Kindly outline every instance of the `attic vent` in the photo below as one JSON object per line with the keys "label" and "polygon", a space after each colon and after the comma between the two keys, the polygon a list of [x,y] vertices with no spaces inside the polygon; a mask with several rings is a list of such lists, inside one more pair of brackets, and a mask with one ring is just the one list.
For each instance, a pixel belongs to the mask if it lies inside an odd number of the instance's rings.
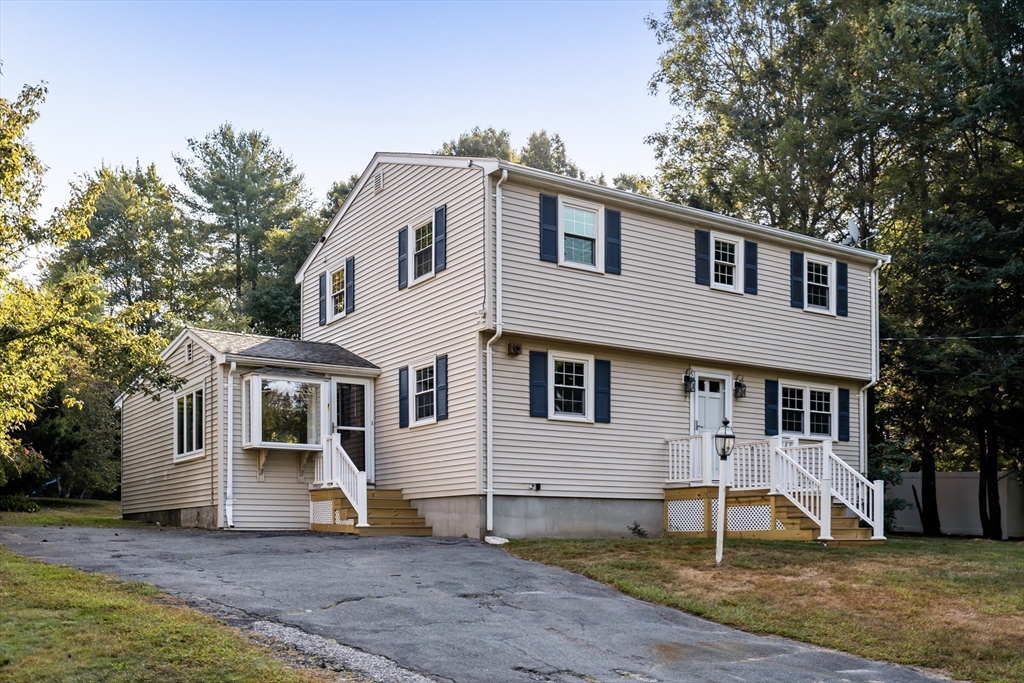
{"label": "attic vent", "polygon": [[373,177],[373,185],[375,194],[380,193],[384,188],[384,182],[383,171],[378,171]]}
{"label": "attic vent", "polygon": [[193,359],[193,343],[189,341],[186,345],[185,350],[186,362],[191,362]]}

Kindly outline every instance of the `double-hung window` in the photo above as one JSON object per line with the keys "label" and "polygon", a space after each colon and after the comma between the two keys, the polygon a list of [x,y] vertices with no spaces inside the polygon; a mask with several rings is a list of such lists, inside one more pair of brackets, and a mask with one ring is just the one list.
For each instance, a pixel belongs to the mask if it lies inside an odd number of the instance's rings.
{"label": "double-hung window", "polygon": [[808,256],[806,260],[805,273],[805,306],[807,310],[831,314],[835,312],[835,262],[830,260],[816,258]]}
{"label": "double-hung window", "polygon": [[576,354],[552,352],[549,356],[549,417],[555,419],[593,421],[594,392],[594,360],[592,356]]}
{"label": "double-hung window", "polygon": [[562,265],[600,271],[604,269],[604,211],[602,206],[573,199],[558,197],[560,219],[558,224],[559,232],[559,264]]}
{"label": "double-hung window", "polygon": [[743,292],[743,268],[741,264],[742,244],[741,240],[713,233],[711,237],[712,276],[710,284],[713,288],[739,292]]}
{"label": "double-hung window", "polygon": [[448,418],[448,356],[444,354],[422,359],[399,368],[399,426],[402,428],[433,424]]}
{"label": "double-hung window", "polygon": [[412,236],[412,252],[413,256],[412,263],[412,282],[434,274],[434,220],[429,220],[414,229]]}
{"label": "double-hung window", "polygon": [[331,273],[330,281],[331,291],[330,295],[331,307],[331,319],[339,318],[344,316],[346,311],[346,294],[345,290],[346,282],[346,278],[345,267],[343,266]]}
{"label": "double-hung window", "polygon": [[423,423],[432,421],[436,419],[436,398],[435,365],[432,360],[429,364],[412,368],[412,375],[414,379],[414,416],[413,423]]}
{"label": "double-hung window", "polygon": [[198,456],[203,453],[204,441],[204,398],[202,388],[176,397],[174,426],[175,434],[175,448],[174,452],[176,460]]}
{"label": "double-hung window", "polygon": [[828,438],[834,436],[834,427],[836,416],[836,406],[835,389],[828,387],[819,387],[785,384],[781,385],[781,433],[799,436]]}

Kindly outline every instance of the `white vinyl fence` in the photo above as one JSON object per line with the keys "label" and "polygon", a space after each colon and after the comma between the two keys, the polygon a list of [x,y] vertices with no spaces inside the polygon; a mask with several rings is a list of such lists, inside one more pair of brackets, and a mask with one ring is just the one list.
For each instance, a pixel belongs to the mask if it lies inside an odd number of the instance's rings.
{"label": "white vinyl fence", "polygon": [[[982,528],[978,505],[978,492],[979,474],[975,472],[938,472],[936,476],[936,496],[942,533],[958,535],[982,535]],[[1024,491],[1015,475],[1003,470],[1000,474],[999,489],[1003,538],[1024,538]],[[921,472],[907,472],[902,475],[902,485],[886,488],[886,499],[901,498],[911,503],[911,507],[896,513],[896,528],[900,531],[921,533],[923,529],[912,490],[916,489],[918,500],[921,500]]]}

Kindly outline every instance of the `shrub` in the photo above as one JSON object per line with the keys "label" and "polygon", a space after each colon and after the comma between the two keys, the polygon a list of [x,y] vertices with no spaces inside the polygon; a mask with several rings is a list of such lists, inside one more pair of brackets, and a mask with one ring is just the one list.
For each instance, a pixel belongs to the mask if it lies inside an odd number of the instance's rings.
{"label": "shrub", "polygon": [[34,502],[30,500],[24,495],[11,495],[9,496],[0,496],[0,511],[21,512],[27,512],[31,513],[39,511],[39,506]]}

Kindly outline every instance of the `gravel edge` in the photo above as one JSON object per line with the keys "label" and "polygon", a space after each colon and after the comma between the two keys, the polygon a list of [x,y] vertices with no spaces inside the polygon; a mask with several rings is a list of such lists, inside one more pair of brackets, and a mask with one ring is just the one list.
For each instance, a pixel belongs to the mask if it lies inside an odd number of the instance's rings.
{"label": "gravel edge", "polygon": [[273,639],[286,644],[303,653],[334,664],[340,668],[367,677],[376,683],[437,683],[438,679],[428,678],[418,673],[401,667],[391,660],[381,656],[368,653],[341,644],[325,637],[307,633],[297,628],[263,620],[258,620],[249,625],[253,632]]}

